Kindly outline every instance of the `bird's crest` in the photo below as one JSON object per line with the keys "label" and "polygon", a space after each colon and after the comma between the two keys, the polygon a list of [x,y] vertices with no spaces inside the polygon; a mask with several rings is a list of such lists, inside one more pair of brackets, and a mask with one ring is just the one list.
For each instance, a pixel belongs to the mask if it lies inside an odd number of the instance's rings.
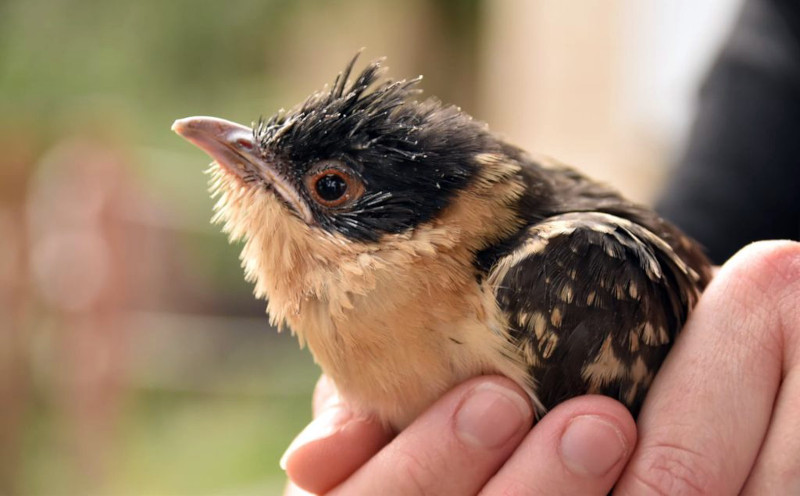
{"label": "bird's crest", "polygon": [[261,118],[253,128],[255,140],[264,148],[283,148],[303,142],[305,137],[312,135],[319,137],[321,131],[333,141],[344,139],[360,141],[362,146],[374,144],[369,141],[379,138],[390,114],[413,96],[422,92],[416,86],[423,76],[395,81],[387,79],[375,86],[381,79],[386,69],[383,65],[384,58],[376,59],[366,66],[353,82],[349,81],[355,64],[360,55],[360,51],[348,63],[344,70],[337,75],[332,86],[326,87],[307,98],[304,102],[288,111],[281,110],[269,119]]}

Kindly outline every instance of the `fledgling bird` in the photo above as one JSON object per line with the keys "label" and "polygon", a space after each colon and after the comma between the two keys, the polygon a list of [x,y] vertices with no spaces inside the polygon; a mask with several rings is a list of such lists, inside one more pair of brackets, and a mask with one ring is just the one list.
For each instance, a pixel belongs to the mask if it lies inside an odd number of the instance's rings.
{"label": "fledgling bird", "polygon": [[294,108],[257,122],[252,128],[208,116],[176,120],[173,130],[212,156],[212,190],[218,197],[215,217],[233,240],[243,239],[242,263],[247,279],[255,283],[255,296],[266,298],[271,323],[290,327],[336,384],[343,398],[362,411],[400,430],[453,385],[475,375],[497,373],[511,378],[530,394],[539,416],[563,400],[585,393],[601,393],[620,400],[636,415],[652,380],[710,275],[708,262],[696,244],[650,210],[552,160],[536,157],[502,140],[458,108],[432,99],[416,100],[418,79],[393,81],[382,78],[381,60],[371,63],[350,82],[355,57],[333,83]]}

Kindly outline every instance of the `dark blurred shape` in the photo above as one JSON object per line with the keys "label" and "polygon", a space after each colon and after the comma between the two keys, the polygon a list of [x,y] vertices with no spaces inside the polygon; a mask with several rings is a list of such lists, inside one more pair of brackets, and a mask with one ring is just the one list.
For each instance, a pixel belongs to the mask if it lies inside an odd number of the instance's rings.
{"label": "dark blurred shape", "polygon": [[657,208],[665,216],[677,224],[706,247],[710,258],[720,264],[747,243],[762,239],[800,239],[800,4],[794,1],[766,0],[749,0],[703,87],[697,116],[684,157]]}

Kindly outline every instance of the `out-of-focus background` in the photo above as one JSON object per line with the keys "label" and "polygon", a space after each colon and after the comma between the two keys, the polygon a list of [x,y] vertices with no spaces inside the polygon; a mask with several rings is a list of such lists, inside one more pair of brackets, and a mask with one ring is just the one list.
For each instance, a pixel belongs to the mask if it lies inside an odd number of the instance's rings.
{"label": "out-of-focus background", "polygon": [[238,266],[238,252],[210,222],[211,202],[206,192],[206,156],[169,131],[173,119],[203,113],[246,123],[295,103],[333,78],[360,46],[366,59],[387,55],[392,77],[424,75],[424,91],[460,106],[518,144],[569,162],[644,202],[652,202],[683,143],[700,80],[737,12],[739,0],[538,0],[407,0],[402,2],[283,0],[176,1],[6,0],[0,3],[0,494],[276,494],[284,484],[277,460],[295,433],[309,420],[310,395],[318,370],[288,334],[277,335],[268,325],[263,302],[254,300]]}

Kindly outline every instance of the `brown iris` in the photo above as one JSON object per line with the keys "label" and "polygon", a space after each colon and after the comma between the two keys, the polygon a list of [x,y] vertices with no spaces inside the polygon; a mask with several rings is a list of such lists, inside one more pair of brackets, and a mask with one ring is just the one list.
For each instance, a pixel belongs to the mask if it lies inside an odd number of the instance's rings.
{"label": "brown iris", "polygon": [[325,207],[339,207],[360,197],[363,192],[363,185],[357,177],[339,165],[325,164],[306,176],[306,185],[311,196],[316,202]]}

